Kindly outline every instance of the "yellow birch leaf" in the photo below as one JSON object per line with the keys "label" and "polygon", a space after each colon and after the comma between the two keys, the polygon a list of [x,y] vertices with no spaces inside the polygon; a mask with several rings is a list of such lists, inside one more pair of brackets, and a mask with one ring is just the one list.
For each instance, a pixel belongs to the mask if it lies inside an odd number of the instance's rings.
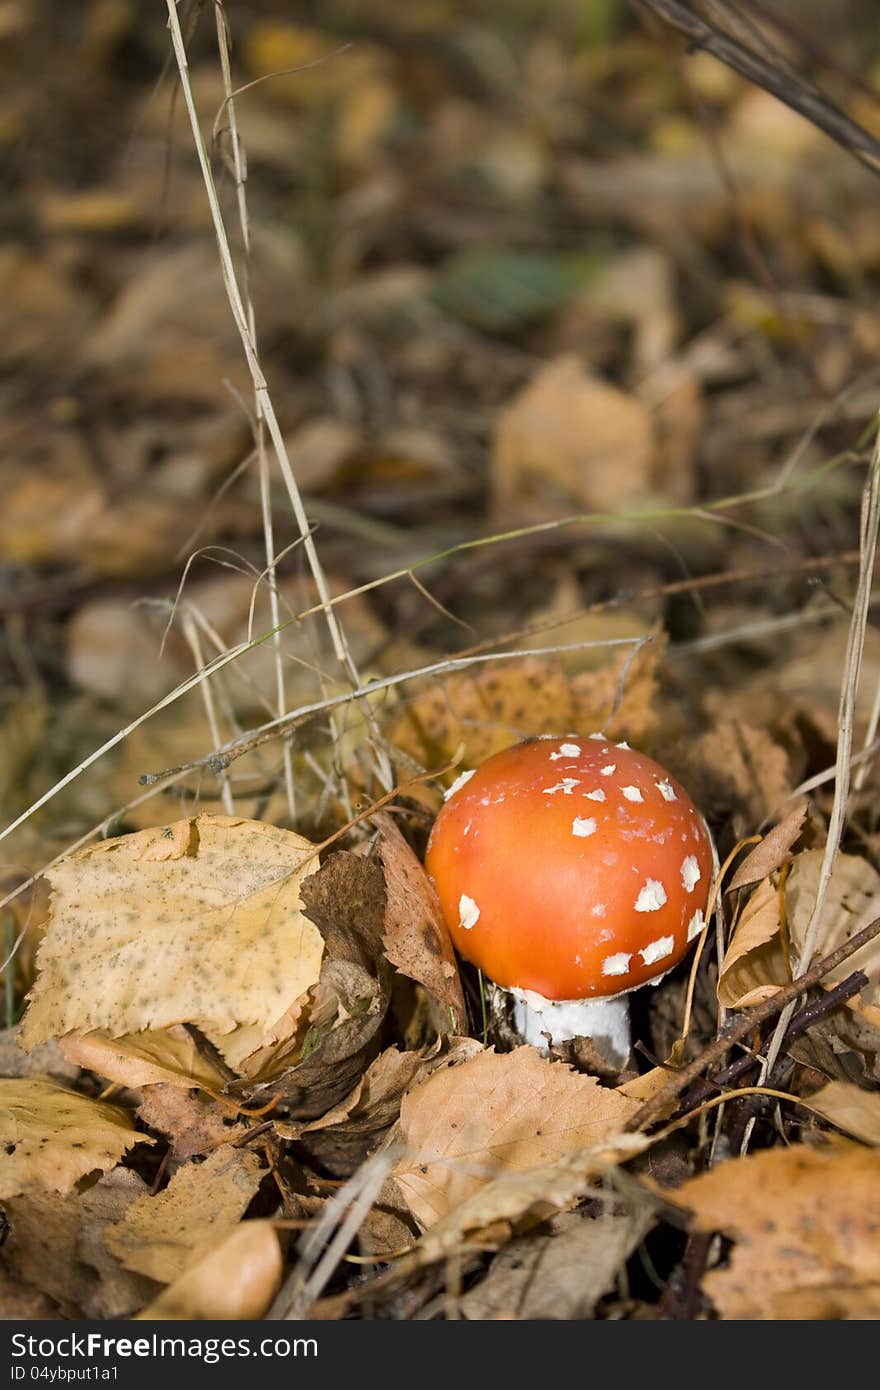
{"label": "yellow birch leaf", "polygon": [[71,854],[49,874],[53,892],[50,920],[38,956],[39,972],[20,1031],[25,1050],[51,1037],[100,1029],[114,1038],[192,1022],[213,1033],[227,1033],[244,1024],[267,1031],[318,978],[323,950],[322,934],[301,912],[299,891],[303,879],[318,867],[313,845],[299,836],[267,824],[223,816],[203,816],[105,841]]}
{"label": "yellow birch leaf", "polygon": [[46,1077],[29,1077],[22,1079],[0,1079],[0,1200],[38,1187],[67,1195],[85,1174],[113,1169],[125,1153],[137,1143],[154,1143],[154,1139],[135,1131],[127,1114],[119,1108],[73,1092]]}

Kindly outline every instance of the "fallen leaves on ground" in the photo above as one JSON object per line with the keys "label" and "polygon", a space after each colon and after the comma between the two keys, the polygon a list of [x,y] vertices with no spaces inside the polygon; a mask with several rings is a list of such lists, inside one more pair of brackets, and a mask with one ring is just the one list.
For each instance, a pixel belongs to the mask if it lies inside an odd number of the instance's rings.
{"label": "fallen leaves on ground", "polygon": [[232,1088],[238,1093],[269,1094],[284,1101],[287,1113],[304,1120],[322,1116],[352,1090],[377,1050],[378,1035],[390,1001],[390,969],[381,949],[385,917],[385,884],[379,865],[349,852],[337,852],[302,885],[303,912],[316,926],[326,946],[319,979],[309,993],[291,1036],[242,1060],[241,1067],[247,1079]]}
{"label": "fallen leaves on ground", "polygon": [[[733,932],[722,964],[718,998],[726,1008],[743,1008],[769,997],[789,978],[780,933],[780,897],[771,879],[762,880],[744,907]],[[868,925],[880,912],[880,875],[866,859],[856,855],[838,854],[829,883],[815,950],[815,960],[830,953]],[[824,855],[823,850],[805,850],[796,856],[785,884],[785,904],[792,951],[796,957],[803,943],[816,900]],[[869,982],[850,1006],[858,1009],[871,1027],[880,1027],[880,937],[875,939],[828,974],[821,983],[828,988],[842,981],[857,969],[866,972]]]}
{"label": "fallen leaves on ground", "polygon": [[[602,652],[602,635],[594,638],[600,645],[591,652],[583,628],[584,654],[602,660],[598,668],[569,675],[564,662],[555,658],[524,658],[515,662],[493,663],[484,669],[437,678],[409,700],[391,726],[390,735],[396,745],[425,766],[435,766],[460,753],[464,769],[475,767],[494,753],[525,738],[551,733],[603,731],[609,737],[642,743],[655,731],[658,720],[654,702],[660,682],[665,641],[659,632],[647,638],[645,632],[633,629],[632,645],[622,643],[622,651]],[[599,623],[600,634],[608,629]]]}
{"label": "fallen leaves on ground", "polygon": [[799,1145],[732,1159],[680,1186],[673,1200],[692,1212],[696,1230],[721,1231],[735,1241],[726,1266],[703,1275],[702,1285],[723,1319],[829,1318],[876,1316],[880,1310],[880,1153],[845,1140],[815,1148]]}
{"label": "fallen leaves on ground", "polygon": [[177,1172],[162,1192],[137,1198],[127,1210],[122,1220],[105,1231],[106,1245],[127,1269],[171,1285],[189,1266],[199,1260],[216,1240],[236,1227],[259,1186],[262,1176],[259,1158],[249,1151],[227,1146],[210,1154],[201,1164],[189,1163]]}
{"label": "fallen leaves on ground", "polygon": [[126,1111],[69,1090],[47,1077],[0,1079],[0,1198],[8,1198],[36,1188],[66,1194],[88,1173],[110,1170],[136,1143],[153,1143],[149,1137],[136,1132]]}
{"label": "fallen leaves on ground", "polygon": [[459,1066],[438,1072],[403,1098],[399,1124],[407,1149],[390,1174],[420,1226],[426,1230],[500,1176],[547,1168],[557,1158],[607,1141],[609,1148],[637,1107],[634,1102],[561,1064],[550,1064],[535,1049],[525,1046],[505,1055],[487,1051]]}
{"label": "fallen leaves on ground", "polygon": [[611,511],[642,500],[651,493],[655,442],[651,413],[641,401],[608,382],[587,373],[578,358],[565,355],[541,367],[531,382],[497,415],[491,467],[496,519],[530,520],[572,512]]}
{"label": "fallen leaves on ground", "polygon": [[880,1147],[880,1092],[835,1079],[808,1096],[806,1103],[810,1110],[820,1115],[845,1133],[867,1144]]}
{"label": "fallen leaves on ground", "polygon": [[156,1292],[155,1282],[125,1268],[107,1247],[104,1237],[109,1226],[122,1220],[131,1204],[148,1193],[147,1185],[133,1172],[119,1166],[83,1192],[67,1194],[62,1200],[55,1194],[35,1189],[4,1204],[11,1232],[2,1252],[5,1265],[16,1278],[47,1292],[69,1317],[114,1318],[128,1317]]}

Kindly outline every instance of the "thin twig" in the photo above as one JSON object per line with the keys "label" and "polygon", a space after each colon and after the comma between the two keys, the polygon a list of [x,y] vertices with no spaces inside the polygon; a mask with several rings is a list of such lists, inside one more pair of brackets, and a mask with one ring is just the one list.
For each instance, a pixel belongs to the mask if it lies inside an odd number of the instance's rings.
{"label": "thin twig", "polygon": [[828,973],[857,952],[880,934],[880,916],[853,937],[821,960],[803,975],[782,987],[770,998],[744,1011],[736,1020],[731,1022],[723,1033],[703,1050],[699,1056],[679,1071],[673,1079],[642,1106],[625,1125],[626,1132],[635,1132],[643,1129],[700,1076],[706,1068],[721,1060],[728,1051],[751,1032],[779,1014],[791,1003],[818,983]]}
{"label": "thin twig", "polygon": [[874,173],[880,173],[880,143],[816,89],[801,78],[782,72],[780,68],[724,31],[713,27],[678,0],[635,0],[636,4],[651,11],[688,39],[692,47],[704,50],[796,111],[845,149]]}

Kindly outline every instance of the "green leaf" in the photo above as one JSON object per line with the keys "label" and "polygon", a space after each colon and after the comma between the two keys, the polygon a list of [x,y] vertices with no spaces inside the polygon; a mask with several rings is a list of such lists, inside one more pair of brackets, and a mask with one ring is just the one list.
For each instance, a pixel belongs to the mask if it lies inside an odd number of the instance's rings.
{"label": "green leaf", "polygon": [[599,273],[605,258],[597,255],[551,254],[492,249],[465,252],[450,261],[433,286],[430,296],[444,311],[485,332],[502,334],[518,330],[548,317],[576,296]]}

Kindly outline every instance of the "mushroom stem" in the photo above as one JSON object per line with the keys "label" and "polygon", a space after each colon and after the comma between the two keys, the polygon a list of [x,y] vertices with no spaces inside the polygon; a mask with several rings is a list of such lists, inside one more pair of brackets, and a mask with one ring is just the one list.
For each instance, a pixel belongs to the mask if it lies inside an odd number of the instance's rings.
{"label": "mushroom stem", "polygon": [[531,991],[508,991],[512,1001],[512,1025],[526,1043],[546,1049],[549,1035],[551,1043],[560,1043],[576,1037],[588,1036],[604,1059],[617,1068],[623,1068],[629,1059],[631,1048],[631,1035],[628,1000],[625,994],[587,999],[558,1001],[548,1000]]}

